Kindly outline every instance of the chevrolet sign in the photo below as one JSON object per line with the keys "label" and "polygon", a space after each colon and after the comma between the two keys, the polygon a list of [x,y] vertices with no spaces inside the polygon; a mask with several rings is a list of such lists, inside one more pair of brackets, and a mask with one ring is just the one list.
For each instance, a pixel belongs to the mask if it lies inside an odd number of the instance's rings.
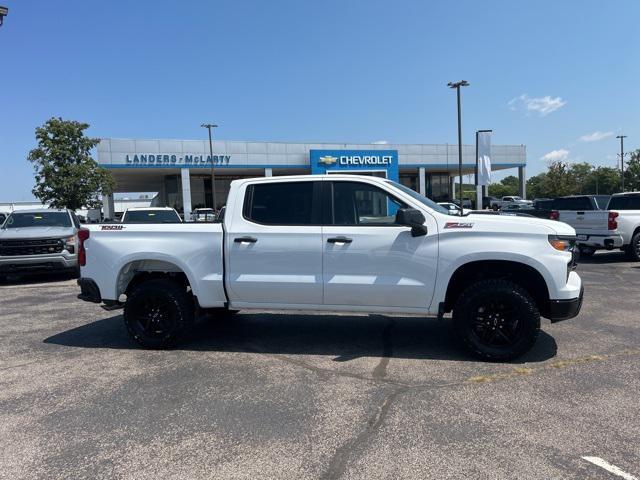
{"label": "chevrolet sign", "polygon": [[328,172],[347,171],[352,171],[356,174],[359,170],[363,173],[385,171],[387,178],[394,180],[398,180],[399,175],[398,164],[398,154],[396,150],[312,150],[310,152],[310,161],[313,174],[323,174]]}

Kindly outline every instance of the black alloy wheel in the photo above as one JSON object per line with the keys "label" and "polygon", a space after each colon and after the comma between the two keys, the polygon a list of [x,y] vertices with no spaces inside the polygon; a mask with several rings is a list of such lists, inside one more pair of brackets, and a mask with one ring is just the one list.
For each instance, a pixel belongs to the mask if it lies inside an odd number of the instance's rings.
{"label": "black alloy wheel", "polygon": [[188,328],[192,325],[194,317],[194,303],[191,295],[184,286],[167,279],[153,279],[136,286],[128,295],[124,310],[124,318],[127,329],[133,339],[141,345],[148,348],[168,348],[174,346],[182,337]]}
{"label": "black alloy wheel", "polygon": [[540,315],[535,301],[526,290],[517,284],[505,279],[480,280],[471,285],[460,295],[453,309],[453,321],[455,333],[465,347],[475,355],[486,360],[497,361],[511,360],[529,351],[536,342],[540,328]]}

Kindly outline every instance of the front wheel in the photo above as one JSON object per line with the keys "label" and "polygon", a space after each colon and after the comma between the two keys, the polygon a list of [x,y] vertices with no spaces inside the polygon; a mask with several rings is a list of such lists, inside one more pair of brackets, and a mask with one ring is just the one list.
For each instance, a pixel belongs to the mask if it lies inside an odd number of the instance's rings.
{"label": "front wheel", "polygon": [[128,296],[124,309],[124,316],[125,324],[129,333],[136,342],[147,348],[161,349],[173,347],[177,343],[192,324],[194,319],[194,304],[192,296],[181,284],[165,279],[153,279],[144,282],[135,287]]}
{"label": "front wheel", "polygon": [[529,351],[536,342],[540,329],[540,316],[536,303],[526,290],[511,281],[505,280],[483,280],[471,285],[460,295],[453,309],[453,324],[456,335],[468,350],[482,359],[494,361],[505,361],[513,359]]}

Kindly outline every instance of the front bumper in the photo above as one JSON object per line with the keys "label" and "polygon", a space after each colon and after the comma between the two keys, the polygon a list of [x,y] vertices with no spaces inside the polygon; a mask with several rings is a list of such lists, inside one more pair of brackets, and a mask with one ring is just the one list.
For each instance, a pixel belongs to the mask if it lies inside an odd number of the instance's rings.
{"label": "front bumper", "polygon": [[579,314],[583,301],[584,287],[581,286],[578,298],[558,300],[549,300],[548,311],[548,317],[551,321],[553,323],[573,318]]}
{"label": "front bumper", "polygon": [[76,254],[67,254],[61,253],[50,255],[10,256],[4,256],[0,257],[0,273],[4,274],[49,271],[69,271],[77,268],[78,262]]}

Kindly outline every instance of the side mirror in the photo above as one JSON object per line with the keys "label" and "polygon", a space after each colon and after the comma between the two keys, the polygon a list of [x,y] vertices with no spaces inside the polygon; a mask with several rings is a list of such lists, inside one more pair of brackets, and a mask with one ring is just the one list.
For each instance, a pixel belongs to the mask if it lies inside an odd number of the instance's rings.
{"label": "side mirror", "polygon": [[401,208],[397,211],[395,224],[411,227],[411,233],[413,237],[422,236],[427,234],[428,230],[424,223],[426,219],[423,214],[419,210],[412,208]]}

